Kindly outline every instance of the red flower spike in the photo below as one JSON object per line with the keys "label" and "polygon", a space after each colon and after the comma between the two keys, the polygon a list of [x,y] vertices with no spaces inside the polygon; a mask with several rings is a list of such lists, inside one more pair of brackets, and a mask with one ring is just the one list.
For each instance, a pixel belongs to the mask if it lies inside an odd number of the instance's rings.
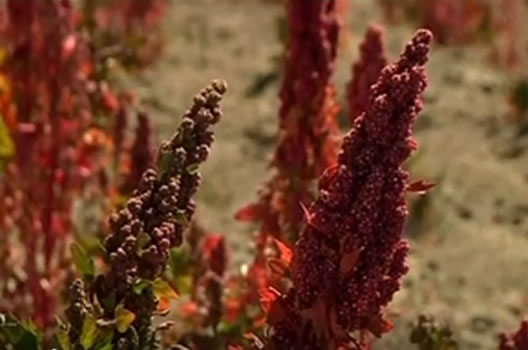
{"label": "red flower spike", "polygon": [[360,56],[359,61],[355,63],[352,69],[352,79],[347,86],[347,96],[349,107],[349,119],[352,125],[356,118],[367,108],[371,85],[375,83],[382,69],[387,65],[388,61],[386,57],[384,39],[385,33],[384,28],[379,25],[371,24],[369,27],[364,39],[360,46]]}
{"label": "red flower spike", "polygon": [[522,321],[520,326],[518,330],[514,333],[504,333],[500,335],[500,339],[499,350],[528,350],[528,317]]}
{"label": "red flower spike", "polygon": [[394,325],[391,321],[384,319],[382,315],[377,315],[377,316],[370,320],[366,327],[366,329],[372,333],[375,337],[379,338],[385,333],[387,333],[393,330],[394,326]]}
{"label": "red flower spike", "polygon": [[[295,247],[292,270],[293,286],[285,295],[275,300],[271,308],[277,307],[282,312],[267,321],[272,330],[267,343],[269,349],[299,349],[308,346],[315,349],[335,350],[350,340],[347,335],[353,332],[371,333],[378,337],[392,329],[392,324],[381,317],[385,307],[399,288],[401,279],[407,273],[406,259],[409,248],[402,236],[407,216],[406,195],[408,188],[408,174],[402,167],[412,152],[412,146],[406,141],[412,138],[412,127],[422,107],[422,95],[427,83],[425,69],[432,38],[430,31],[419,30],[396,62],[385,67],[371,88],[366,110],[356,118],[353,129],[345,136],[338,159],[338,166],[329,171],[333,176],[322,176],[319,196],[306,211],[306,224]],[[411,189],[424,190],[430,187],[425,183],[412,185]],[[317,225],[311,224],[316,219]]]}
{"label": "red flower spike", "polygon": [[276,170],[276,174],[267,184],[265,190],[260,193],[260,215],[236,215],[261,224],[261,233],[275,235],[285,241],[293,242],[301,228],[304,215],[298,203],[308,204],[313,199],[312,186],[328,165],[335,163],[339,142],[336,118],[339,109],[335,101],[335,89],[331,82],[331,77],[335,69],[340,23],[336,0],[294,0],[287,3],[288,21],[288,45],[284,65],[284,76],[280,93],[281,105],[279,113],[279,143],[272,162],[272,167]]}

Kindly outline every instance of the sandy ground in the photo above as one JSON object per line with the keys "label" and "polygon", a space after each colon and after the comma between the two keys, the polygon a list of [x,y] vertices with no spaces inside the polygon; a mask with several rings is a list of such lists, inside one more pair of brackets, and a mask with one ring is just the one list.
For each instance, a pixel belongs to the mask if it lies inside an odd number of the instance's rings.
{"label": "sandy ground", "polygon": [[[412,216],[408,234],[412,242],[411,271],[390,310],[397,325],[396,330],[376,345],[377,349],[410,349],[408,323],[421,313],[427,313],[452,326],[464,349],[494,349],[499,331],[516,327],[523,313],[528,311],[528,139],[519,127],[508,122],[504,91],[508,80],[504,73],[488,64],[485,48],[449,49],[435,46],[429,66],[430,83],[425,100],[425,109],[415,130],[422,149],[410,166],[415,177],[436,180],[438,185],[425,201],[425,213]],[[140,93],[155,111],[157,131],[162,138],[173,132],[192,95],[212,79],[218,77],[228,80],[230,87],[225,103],[225,118],[217,129],[217,140],[210,160],[203,171],[204,181],[200,194],[199,217],[208,227],[227,236],[235,253],[233,264],[243,263],[251,244],[251,228],[232,220],[236,209],[254,199],[257,186],[267,177],[267,161],[275,141],[278,82],[274,82],[258,96],[249,97],[247,91],[258,78],[275,70],[274,59],[282,49],[277,37],[277,19],[283,8],[269,2],[258,0],[174,0],[166,26],[167,46],[161,61],[137,81]],[[381,15],[371,0],[354,0],[347,21],[335,82],[343,95],[345,81],[349,79],[350,66],[357,55],[357,45],[370,21],[381,21]],[[388,27],[388,46],[394,58],[412,33],[412,27]]]}

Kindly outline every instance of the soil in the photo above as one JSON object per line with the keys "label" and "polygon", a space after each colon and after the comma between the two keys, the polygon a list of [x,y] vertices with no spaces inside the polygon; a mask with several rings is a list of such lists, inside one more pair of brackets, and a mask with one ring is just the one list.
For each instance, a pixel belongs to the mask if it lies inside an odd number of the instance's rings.
{"label": "soil", "polygon": [[[412,214],[407,232],[412,246],[409,273],[401,290],[389,308],[396,329],[375,345],[375,349],[413,349],[408,340],[409,323],[423,312],[452,327],[463,349],[495,349],[500,331],[516,329],[524,312],[528,311],[528,138],[526,130],[508,119],[509,111],[505,93],[510,79],[505,72],[489,63],[487,46],[447,48],[435,45],[428,69],[430,85],[425,96],[425,109],[415,129],[421,149],[409,166],[414,178],[434,180],[438,186],[426,197],[412,200]],[[233,216],[237,209],[255,199],[258,186],[268,177],[267,162],[275,144],[279,82],[276,58],[281,56],[282,47],[277,35],[277,21],[283,10],[278,1],[248,0],[175,0],[167,16],[165,51],[159,62],[134,83],[156,116],[156,129],[160,138],[166,137],[175,130],[180,117],[196,92],[213,78],[224,78],[230,86],[225,102],[225,118],[218,127],[211,158],[203,169],[204,180],[199,196],[199,218],[209,229],[227,235],[233,252],[233,267],[245,262],[251,249],[251,227],[234,221]],[[370,21],[384,22],[374,0],[354,0],[343,31],[339,65],[335,78],[343,103],[344,85],[350,76],[350,67],[357,55],[357,46]],[[403,24],[396,26],[387,25],[388,47],[394,59],[415,28]]]}

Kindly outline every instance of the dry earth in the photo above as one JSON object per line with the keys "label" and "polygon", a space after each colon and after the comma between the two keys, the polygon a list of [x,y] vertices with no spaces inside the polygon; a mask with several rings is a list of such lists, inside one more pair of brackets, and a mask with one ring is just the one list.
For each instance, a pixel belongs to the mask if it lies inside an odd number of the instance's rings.
{"label": "dry earth", "polygon": [[[408,341],[408,323],[421,313],[428,313],[452,326],[464,349],[495,349],[497,335],[501,330],[515,328],[524,312],[528,312],[528,139],[526,131],[508,122],[504,93],[508,80],[504,73],[488,64],[485,46],[457,49],[435,46],[429,66],[430,82],[425,101],[425,109],[415,130],[422,149],[410,166],[415,177],[437,180],[438,186],[422,203],[423,213],[414,212],[408,231],[412,244],[411,271],[391,308],[397,329],[376,345],[377,349],[412,349]],[[229,82],[230,90],[225,103],[225,119],[217,129],[217,139],[211,159],[204,168],[204,183],[200,193],[200,218],[210,229],[227,235],[235,254],[234,265],[244,262],[251,245],[251,228],[233,221],[236,209],[253,199],[258,185],[267,177],[266,163],[275,141],[278,81],[273,82],[257,96],[248,96],[248,90],[260,78],[276,69],[274,59],[282,49],[277,37],[277,20],[283,9],[275,3],[258,0],[174,0],[166,24],[167,47],[161,61],[136,82],[142,95],[157,115],[156,128],[160,137],[171,134],[194,93],[213,78],[221,77]],[[341,91],[349,76],[350,65],[357,55],[357,45],[369,22],[383,20],[373,0],[353,0],[342,41],[340,62],[335,81]],[[413,32],[413,27],[387,27],[389,47],[393,58]]]}

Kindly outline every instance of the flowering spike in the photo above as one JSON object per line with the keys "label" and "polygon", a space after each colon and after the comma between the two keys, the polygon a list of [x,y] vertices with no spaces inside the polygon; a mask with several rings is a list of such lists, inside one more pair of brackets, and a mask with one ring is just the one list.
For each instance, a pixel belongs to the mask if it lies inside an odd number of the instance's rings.
{"label": "flowering spike", "polygon": [[369,331],[378,336],[390,329],[390,324],[382,318],[384,308],[399,288],[401,278],[408,271],[405,262],[409,247],[402,235],[407,215],[406,198],[408,174],[402,167],[412,151],[408,141],[412,136],[412,126],[422,107],[422,94],[426,86],[425,67],[433,35],[427,30],[419,30],[396,62],[384,68],[375,84],[371,87],[366,110],[357,117],[353,128],[345,137],[338,159],[338,167],[331,179],[325,178],[324,189],[320,189],[319,196],[309,208],[309,216],[317,224],[305,226],[294,250],[293,271],[293,288],[274,302],[285,311],[282,318],[267,321],[272,329],[268,345],[268,349],[298,349],[309,344],[314,348],[334,350],[347,341],[347,334],[354,331]]}
{"label": "flowering spike", "polygon": [[130,153],[130,168],[126,185],[126,192],[130,192],[138,185],[143,173],[153,165],[154,159],[152,140],[152,134],[153,132],[150,117],[146,112],[139,112],[137,116],[138,124],[134,141]]}
{"label": "flowering spike", "polygon": [[[171,160],[159,175],[153,168],[145,171],[137,187],[123,209],[111,216],[109,221],[110,231],[104,241],[104,247],[109,257],[109,271],[96,277],[89,294],[94,295],[104,303],[103,317],[113,317],[114,307],[108,300],[120,301],[126,309],[131,310],[137,317],[133,324],[138,329],[151,327],[152,322],[151,318],[157,307],[157,302],[152,288],[144,290],[139,294],[135,292],[137,281],[158,281],[167,266],[171,248],[182,244],[182,233],[185,228],[180,217],[184,217],[189,223],[195,211],[194,195],[200,183],[200,174],[196,171],[188,172],[189,166],[200,164],[207,159],[212,140],[210,127],[218,122],[222,114],[220,102],[226,90],[226,82],[216,81],[195,96],[193,105],[185,114],[177,132],[170,140],[163,143],[160,149],[160,160]],[[72,325],[69,338],[77,344],[79,340],[79,316],[88,311],[73,297],[72,302],[66,313]],[[139,344],[149,344],[152,340],[153,334],[139,332]],[[113,342],[128,344],[132,334],[125,333]],[[149,240],[143,240],[140,254],[137,249],[139,236],[147,234]],[[77,282],[72,292],[75,297],[83,287]]]}
{"label": "flowering spike", "polygon": [[[339,140],[336,119],[338,107],[335,101],[335,89],[331,82],[331,77],[335,69],[340,23],[336,0],[292,0],[287,3],[288,29],[288,45],[284,65],[284,76],[280,93],[281,105],[279,113],[279,142],[271,164],[276,173],[260,194],[259,215],[255,215],[253,221],[262,224],[261,233],[271,234],[284,240],[294,241],[303,221],[303,213],[298,203],[308,203],[313,199],[312,185],[326,167],[336,162]],[[238,216],[245,219],[253,217],[243,210]]]}
{"label": "flowering spike", "polygon": [[352,66],[352,79],[347,86],[347,95],[349,107],[349,118],[352,125],[355,120],[367,108],[369,92],[371,85],[375,83],[382,69],[386,66],[387,62],[384,40],[385,32],[382,26],[372,23],[369,27],[364,39],[360,46],[360,55],[359,60]]}
{"label": "flowering spike", "polygon": [[514,333],[504,333],[500,335],[500,339],[499,350],[524,350],[528,349],[528,317],[522,321],[519,329]]}

